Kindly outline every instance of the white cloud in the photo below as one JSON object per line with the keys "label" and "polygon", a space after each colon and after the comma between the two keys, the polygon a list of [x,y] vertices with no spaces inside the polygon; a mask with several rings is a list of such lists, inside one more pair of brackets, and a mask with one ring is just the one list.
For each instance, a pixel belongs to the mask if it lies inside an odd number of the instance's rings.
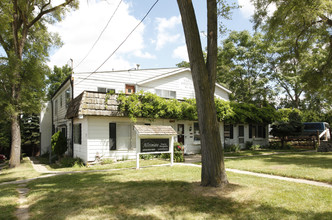
{"label": "white cloud", "polygon": [[250,18],[254,13],[255,8],[251,1],[249,0],[238,0],[238,4],[241,6],[240,11],[245,18]]}
{"label": "white cloud", "polygon": [[[254,5],[253,4],[250,0],[238,0],[238,4],[241,6],[240,11],[244,17],[248,19],[252,17],[254,15],[255,9]],[[276,10],[276,6],[275,3],[271,3],[267,9],[268,11],[268,16],[272,16],[273,12]]]}
{"label": "white cloud", "polygon": [[189,62],[189,59],[186,45],[182,45],[184,46],[180,46],[175,49],[174,49],[172,57],[174,58],[178,58],[182,60],[182,61],[186,61]]}
{"label": "white cloud", "polygon": [[[60,66],[65,65],[71,57],[74,61],[74,67],[84,58],[102,31],[119,2],[120,1],[91,1],[81,0],[79,9],[70,13],[61,23],[49,27],[50,31],[59,33],[64,45],[51,56],[49,66],[57,65]],[[131,31],[139,22],[136,18],[129,14],[129,4],[122,2],[120,7],[95,47],[90,54],[81,65],[73,71],[78,72],[93,71],[103,63],[106,59],[119,45]],[[129,54],[142,58],[155,58],[150,54],[144,51],[144,42],[143,35],[145,27],[142,23],[116,53],[100,70],[123,69],[131,68],[132,64],[123,57]]]}
{"label": "white cloud", "polygon": [[156,45],[156,49],[159,50],[161,49],[166,45],[164,44],[176,42],[181,36],[181,34],[176,33],[172,33],[172,31],[177,25],[181,24],[181,17],[179,16],[174,16],[168,19],[166,18],[157,18],[156,21],[158,23],[157,30],[158,31]]}

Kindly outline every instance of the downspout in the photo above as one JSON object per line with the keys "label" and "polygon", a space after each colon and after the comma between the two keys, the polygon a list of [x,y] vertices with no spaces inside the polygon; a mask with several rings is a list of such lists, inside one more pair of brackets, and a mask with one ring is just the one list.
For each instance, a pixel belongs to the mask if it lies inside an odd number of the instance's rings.
{"label": "downspout", "polygon": [[[74,128],[73,123],[73,116],[71,119],[71,143],[72,153],[72,157],[74,157],[74,150],[73,135],[73,126]],[[71,73],[70,83],[71,83],[72,99],[73,101],[74,95],[74,87],[72,74]]]}
{"label": "downspout", "polygon": [[[52,123],[51,121],[52,137],[54,133],[53,127],[54,129],[54,127],[53,123],[54,125],[53,110],[53,101],[51,97],[51,112],[52,116],[51,119]],[[52,154],[51,156],[52,149],[52,144],[50,145],[49,154],[49,161],[50,165],[51,163]]]}

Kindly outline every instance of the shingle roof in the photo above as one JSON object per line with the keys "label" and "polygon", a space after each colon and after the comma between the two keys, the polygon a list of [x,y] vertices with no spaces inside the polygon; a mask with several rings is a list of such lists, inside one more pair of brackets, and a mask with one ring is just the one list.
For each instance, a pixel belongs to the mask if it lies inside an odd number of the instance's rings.
{"label": "shingle roof", "polygon": [[177,132],[170,126],[166,126],[142,125],[134,125],[134,127],[136,131],[139,135],[169,135],[174,136],[172,135],[177,135]]}
{"label": "shingle roof", "polygon": [[118,111],[118,108],[117,95],[110,95],[107,99],[107,103],[106,100],[106,94],[104,93],[92,92],[85,91],[82,93],[74,99],[69,103],[69,107],[67,111],[66,117],[68,118],[72,118],[77,117],[80,115],[85,115],[106,116],[123,116],[123,114]]}

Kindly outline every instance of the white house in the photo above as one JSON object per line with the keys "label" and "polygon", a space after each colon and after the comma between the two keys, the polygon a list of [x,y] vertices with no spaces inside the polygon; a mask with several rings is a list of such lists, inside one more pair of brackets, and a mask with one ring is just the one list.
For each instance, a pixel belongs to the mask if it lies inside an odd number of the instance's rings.
{"label": "white house", "polygon": [[[185,148],[185,153],[200,153],[200,139],[198,123],[194,121],[184,121],[165,119],[159,119],[152,121],[142,118],[138,118],[134,124],[128,117],[124,117],[117,109],[116,95],[111,96],[105,104],[106,93],[112,90],[115,94],[123,92],[127,94],[131,94],[140,91],[151,92],[165,98],[173,98],[181,100],[185,98],[195,98],[193,83],[190,69],[186,68],[166,68],[162,69],[140,69],[120,71],[110,71],[91,73],[75,73],[66,79],[52,97],[51,104],[51,110],[47,109],[43,113],[45,119],[47,112],[51,114],[51,126],[47,120],[44,121],[52,128],[52,133],[61,130],[66,134],[69,148],[68,154],[82,158],[85,162],[94,161],[96,157],[113,158],[122,159],[135,157],[136,139],[134,125],[170,125],[178,134],[175,140],[184,144]],[[249,133],[249,125],[224,125],[220,122],[220,136],[225,144],[242,144],[246,141],[260,141],[265,143],[266,138],[258,138],[259,134],[263,132],[261,128],[257,126],[250,126],[251,131]],[[41,129],[42,140],[41,143],[41,149],[42,153],[47,152],[49,148],[51,139],[50,132],[42,131],[47,127],[42,120]],[[215,93],[215,97],[225,100],[229,100],[229,94],[232,92],[220,85],[216,84]],[[264,131],[266,135],[266,127]]]}

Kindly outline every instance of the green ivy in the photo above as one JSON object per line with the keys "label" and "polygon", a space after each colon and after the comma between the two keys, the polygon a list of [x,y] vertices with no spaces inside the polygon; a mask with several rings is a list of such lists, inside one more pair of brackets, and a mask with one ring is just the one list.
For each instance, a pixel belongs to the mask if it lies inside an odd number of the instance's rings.
{"label": "green ivy", "polygon": [[[166,99],[151,93],[142,91],[131,95],[119,94],[117,99],[119,104],[118,106],[118,110],[123,113],[136,123],[136,118],[147,118],[151,120],[160,118],[165,119],[190,120],[198,120],[196,105],[196,99],[186,99],[182,101],[179,101],[175,99]],[[276,120],[277,116],[277,112],[274,107],[268,104],[262,107],[258,107],[252,104],[239,103],[226,101],[216,98],[215,103],[218,121],[225,121],[228,123],[261,123],[268,124]]]}

